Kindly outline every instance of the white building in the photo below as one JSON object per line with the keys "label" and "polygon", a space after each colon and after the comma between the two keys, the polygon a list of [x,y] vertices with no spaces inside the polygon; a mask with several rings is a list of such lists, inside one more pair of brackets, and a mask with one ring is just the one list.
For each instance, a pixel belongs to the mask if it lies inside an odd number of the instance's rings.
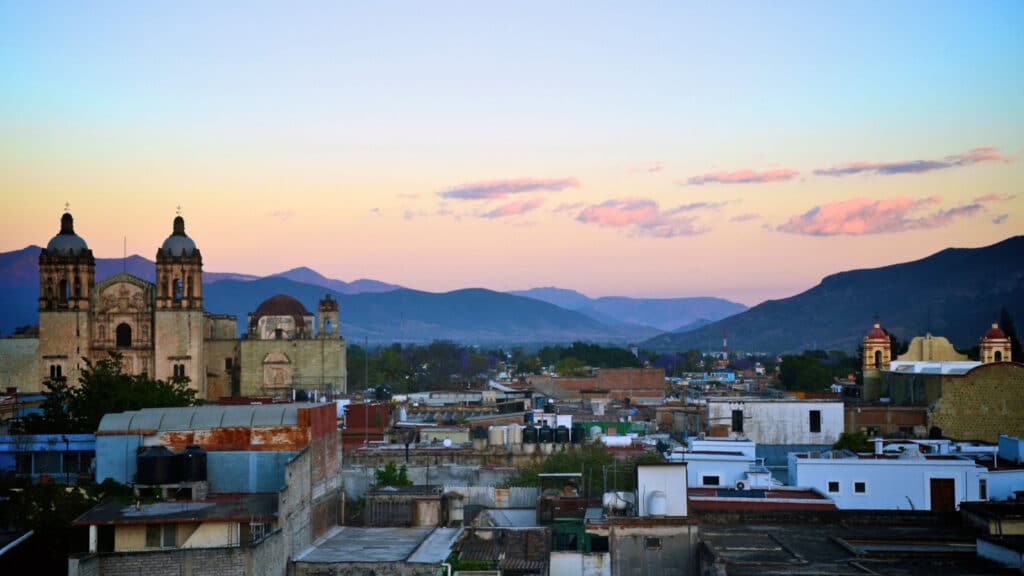
{"label": "white building", "polygon": [[760,445],[833,445],[844,430],[844,416],[843,403],[838,400],[769,399],[750,397],[720,397],[707,399],[709,427],[724,425],[728,427],[730,437],[745,437]]}
{"label": "white building", "polygon": [[961,502],[985,500],[981,493],[986,490],[988,475],[987,469],[969,458],[950,454],[924,455],[913,448],[898,455],[882,454],[866,454],[856,455],[843,451],[832,451],[821,453],[790,453],[789,458],[789,485],[816,489],[834,500],[838,509],[886,509],[952,511],[958,508]]}
{"label": "white building", "polygon": [[676,448],[668,455],[671,462],[685,462],[687,466],[687,483],[689,487],[735,488],[741,489],[758,488],[767,488],[780,483],[772,481],[769,471],[760,464],[755,456],[756,446],[753,442],[745,439],[710,438],[706,439],[689,438],[687,448]]}

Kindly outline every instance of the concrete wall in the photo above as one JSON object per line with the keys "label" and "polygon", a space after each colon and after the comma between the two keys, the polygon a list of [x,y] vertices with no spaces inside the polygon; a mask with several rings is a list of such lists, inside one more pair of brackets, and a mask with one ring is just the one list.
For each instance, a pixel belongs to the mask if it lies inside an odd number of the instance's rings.
{"label": "concrete wall", "polygon": [[151,375],[158,379],[167,380],[173,378],[173,365],[183,364],[190,381],[190,387],[197,390],[199,398],[206,398],[206,367],[203,334],[204,311],[200,310],[181,310],[165,309],[154,312],[155,373]]}
{"label": "concrete wall", "polygon": [[[799,458],[792,453],[789,468],[789,485],[815,489],[831,498],[839,509],[929,510],[931,504],[930,479],[953,479],[955,483],[955,502],[957,506],[964,501],[979,500],[979,481],[985,474],[984,469],[977,467],[973,461],[965,459],[928,460],[924,459],[871,459],[849,458],[834,459],[816,458]],[[839,481],[839,492],[828,492],[829,481]],[[865,493],[854,493],[855,482],[865,482]]]}
{"label": "concrete wall", "polygon": [[[500,484],[517,474],[517,470],[513,468],[496,468],[482,469],[478,466],[445,465],[441,466],[420,466],[412,465],[407,468],[409,479],[416,485],[432,484],[450,487],[462,486],[489,487]],[[345,465],[341,470],[342,485],[348,499],[355,500],[360,499],[374,482],[375,467]]]}
{"label": "concrete wall", "polygon": [[239,346],[237,340],[229,339],[222,340],[209,340],[205,342],[206,351],[207,399],[215,400],[223,396],[233,396],[232,382],[234,367],[230,373],[225,367],[225,359],[230,358],[233,368],[239,360]]}
{"label": "concrete wall", "polygon": [[1015,499],[1015,491],[1024,490],[1024,469],[1016,468],[1018,469],[989,470],[987,477],[988,500],[995,501],[1003,501]]}
{"label": "concrete wall", "polygon": [[874,429],[880,436],[889,437],[915,436],[915,430],[927,432],[927,409],[923,406],[892,406],[888,405],[874,406],[866,406],[850,405],[845,407],[845,431],[850,432],[866,432]]}
{"label": "concrete wall", "polygon": [[610,553],[581,553],[553,551],[550,556],[549,573],[553,575],[578,576],[612,576],[611,568],[612,564]]}
{"label": "concrete wall", "polygon": [[240,528],[238,522],[205,522],[194,526],[192,531],[186,535],[179,531],[179,548],[206,548],[238,545],[240,541]]}
{"label": "concrete wall", "polygon": [[[806,444],[834,444],[844,429],[843,403],[836,401],[806,401],[764,400],[741,398],[709,399],[708,404],[711,423],[729,427],[731,436],[745,436],[758,444],[779,445]],[[743,414],[743,432],[731,430],[732,410],[741,410]],[[810,411],[820,411],[820,432],[810,432]]]}
{"label": "concrete wall", "polygon": [[617,576],[646,576],[652,574],[663,576],[683,576],[696,573],[698,568],[697,541],[698,528],[694,526],[650,525],[646,526],[613,526],[609,532],[609,542],[611,561],[611,573]]}
{"label": "concrete wall", "polygon": [[687,487],[685,482],[687,465],[684,463],[654,465],[638,465],[636,470],[637,478],[637,511],[639,516],[646,516],[652,514],[651,497],[659,492],[665,497],[665,516],[672,517],[683,517],[687,515]]}
{"label": "concrete wall", "polygon": [[929,425],[940,427],[944,436],[961,440],[977,440],[996,443],[1000,434],[1024,438],[1024,380],[1024,364],[1007,363],[981,365],[962,376],[943,376],[941,398],[936,402],[930,414]]}
{"label": "concrete wall", "polygon": [[35,390],[22,390],[28,392],[40,391],[42,381],[49,377],[49,365],[54,364],[62,366],[62,374],[72,386],[78,386],[81,364],[81,357],[88,356],[90,345],[90,326],[88,309],[75,310],[39,311],[39,343],[38,376]]}
{"label": "concrete wall", "polygon": [[[753,457],[718,455],[707,455],[695,453],[684,453],[683,458],[687,465],[687,482],[689,487],[710,486],[717,486],[734,487],[738,481],[745,481],[745,474],[755,461]],[[705,484],[703,480],[706,476],[716,476],[720,479],[717,484]]]}
{"label": "concrete wall", "polygon": [[100,483],[109,478],[121,484],[127,484],[134,481],[137,470],[137,450],[141,443],[141,437],[136,435],[120,435],[116,436],[96,436],[96,482]]}
{"label": "concrete wall", "polygon": [[288,461],[296,455],[296,451],[266,451],[260,452],[241,451],[237,452],[207,452],[207,469],[211,492],[234,493],[275,492],[283,487],[285,479],[285,467]]}
{"label": "concrete wall", "polygon": [[337,338],[317,339],[283,340],[242,340],[239,344],[241,366],[240,379],[241,395],[246,396],[264,395],[275,392],[272,381],[268,381],[263,360],[273,353],[282,354],[289,360],[288,372],[290,376],[285,386],[305,390],[317,389],[322,393],[329,388],[336,392],[345,393],[347,377],[345,340]]}
{"label": "concrete wall", "polygon": [[586,378],[568,378],[530,377],[530,384],[537,390],[549,396],[565,400],[583,398],[581,391],[598,389],[607,391],[608,397],[621,400],[626,397],[639,398],[663,398],[665,394],[664,370],[660,369],[622,368],[618,369],[600,369],[596,377]]}

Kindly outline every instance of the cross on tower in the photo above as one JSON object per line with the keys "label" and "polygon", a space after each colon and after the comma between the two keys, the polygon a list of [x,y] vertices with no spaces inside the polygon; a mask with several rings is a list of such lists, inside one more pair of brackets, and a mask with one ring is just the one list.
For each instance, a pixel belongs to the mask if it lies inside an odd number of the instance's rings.
{"label": "cross on tower", "polygon": [[176,211],[176,215],[180,217],[182,213],[180,204],[179,206],[178,204]]}
{"label": "cross on tower", "polygon": [[65,213],[68,213],[70,208],[70,206],[69,202],[65,202]]}

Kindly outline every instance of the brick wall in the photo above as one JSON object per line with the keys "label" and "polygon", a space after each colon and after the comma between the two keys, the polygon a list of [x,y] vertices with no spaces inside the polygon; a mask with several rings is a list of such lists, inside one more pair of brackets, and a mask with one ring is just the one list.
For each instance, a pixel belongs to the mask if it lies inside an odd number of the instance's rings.
{"label": "brick wall", "polygon": [[626,397],[634,397],[659,398],[664,397],[665,391],[664,370],[658,369],[621,368],[623,369],[600,369],[596,376],[591,378],[531,378],[530,383],[538,390],[556,398],[565,399],[581,399],[581,391],[597,389],[607,391],[608,397],[620,400]]}

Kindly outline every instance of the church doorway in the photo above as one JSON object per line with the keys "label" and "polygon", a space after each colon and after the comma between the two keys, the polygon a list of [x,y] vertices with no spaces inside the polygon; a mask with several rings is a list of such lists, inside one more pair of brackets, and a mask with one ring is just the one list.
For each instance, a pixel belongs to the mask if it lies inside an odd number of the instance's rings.
{"label": "church doorway", "polygon": [[132,345],[132,328],[126,323],[122,323],[116,327],[116,348],[130,348]]}

